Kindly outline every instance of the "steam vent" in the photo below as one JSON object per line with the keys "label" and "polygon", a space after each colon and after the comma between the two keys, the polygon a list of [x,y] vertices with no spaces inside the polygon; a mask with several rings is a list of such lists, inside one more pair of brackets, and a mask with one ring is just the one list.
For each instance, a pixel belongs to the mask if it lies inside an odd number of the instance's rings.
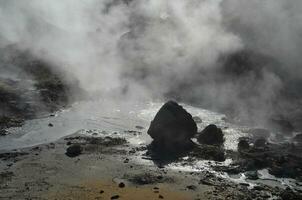
{"label": "steam vent", "polygon": [[173,101],[168,101],[162,106],[151,123],[149,128],[148,133],[153,139],[153,144],[157,150],[163,149],[169,151],[183,150],[192,147],[192,143],[191,139],[197,132],[197,126],[190,113],[189,113],[180,105]]}

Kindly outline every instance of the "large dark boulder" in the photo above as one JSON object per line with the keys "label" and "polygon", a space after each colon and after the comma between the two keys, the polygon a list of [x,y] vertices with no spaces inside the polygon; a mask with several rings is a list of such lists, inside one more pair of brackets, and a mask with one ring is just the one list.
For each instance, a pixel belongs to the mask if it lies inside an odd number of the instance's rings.
{"label": "large dark boulder", "polygon": [[192,147],[193,143],[192,143],[191,139],[197,132],[197,127],[191,115],[184,108],[173,101],[169,101],[162,106],[151,123],[149,128],[148,133],[153,139],[152,145],[158,149],[162,149],[170,151],[180,151],[187,148]]}
{"label": "large dark boulder", "polygon": [[198,139],[197,137],[199,143],[203,144],[212,145],[222,145],[224,141],[224,136],[222,130],[215,125],[214,124],[210,124],[199,134]]}

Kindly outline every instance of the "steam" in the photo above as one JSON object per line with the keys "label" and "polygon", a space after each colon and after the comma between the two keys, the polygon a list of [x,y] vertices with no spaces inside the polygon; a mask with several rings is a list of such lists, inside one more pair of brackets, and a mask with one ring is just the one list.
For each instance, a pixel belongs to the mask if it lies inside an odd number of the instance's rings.
{"label": "steam", "polygon": [[[3,2],[1,8],[1,36],[9,43],[17,43],[21,48],[29,49],[39,56],[44,58],[78,77],[83,88],[89,91],[98,90],[102,91],[125,86],[123,74],[131,75],[144,70],[147,75],[145,82],[146,87],[152,91],[156,88],[161,88],[161,92],[167,91],[172,83],[182,79],[187,79],[193,67],[209,67],[214,65],[219,55],[224,52],[234,51],[240,47],[240,40],[234,35],[225,31],[221,24],[222,18],[218,1],[169,1],[153,0],[135,1],[128,5],[120,1],[100,1],[96,0],[82,1],[78,0],[56,1],[46,1],[32,0],[28,2],[13,1]],[[139,87],[134,80],[128,80],[129,87]]]}
{"label": "steam", "polygon": [[[298,0],[283,1],[279,0],[254,1],[242,0],[135,0],[131,1],[113,0],[50,0],[46,1],[36,0],[25,1],[12,0],[8,1],[0,1],[0,48],[13,44],[17,45],[19,49],[29,50],[36,56],[52,64],[62,71],[77,78],[82,88],[90,94],[114,94],[117,98],[123,96],[127,98],[142,99],[159,97],[176,94],[185,100],[190,100],[209,107],[221,109],[232,107],[239,116],[254,116],[254,118],[264,119],[271,115],[275,100],[284,86],[284,81],[280,74],[282,70],[296,79],[300,78],[295,72],[301,72],[300,65],[302,26],[301,13],[302,3]],[[246,49],[271,58],[272,62],[261,64],[261,69],[256,73],[248,73],[242,76],[228,76],[222,69],[224,65],[220,58],[229,56]]]}
{"label": "steam", "polygon": [[[284,67],[298,67],[301,63],[301,59],[299,59],[302,49],[301,45],[302,43],[301,39],[302,29],[302,13],[301,15],[302,2],[298,0],[291,0],[287,1],[277,0],[268,0],[264,1],[258,0],[253,1],[225,0],[222,4],[222,9],[227,22],[231,25],[233,30],[239,34],[243,40],[246,46],[264,54],[272,56],[284,65]],[[295,69],[289,71],[296,73]],[[297,69],[301,73],[301,68]]]}

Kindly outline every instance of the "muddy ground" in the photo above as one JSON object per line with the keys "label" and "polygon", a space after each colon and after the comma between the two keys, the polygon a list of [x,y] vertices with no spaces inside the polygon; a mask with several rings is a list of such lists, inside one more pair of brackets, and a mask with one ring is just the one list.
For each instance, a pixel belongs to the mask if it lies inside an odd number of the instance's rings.
{"label": "muddy ground", "polygon": [[[15,150],[8,152],[1,152],[0,157],[0,199],[97,199],[127,199],[131,200],[140,199],[169,199],[173,200],[198,199],[299,199],[298,194],[287,189],[259,184],[251,188],[248,184],[239,184],[226,179],[221,178],[210,172],[206,171],[181,171],[164,167],[159,167],[155,164],[147,165],[136,161],[143,158],[143,154],[146,149],[144,146],[133,148],[126,140],[116,137],[92,136],[85,136],[77,133],[73,135],[63,138],[54,143],[45,144],[29,148]],[[70,155],[66,155],[67,148],[78,144],[81,147],[80,152]]]}

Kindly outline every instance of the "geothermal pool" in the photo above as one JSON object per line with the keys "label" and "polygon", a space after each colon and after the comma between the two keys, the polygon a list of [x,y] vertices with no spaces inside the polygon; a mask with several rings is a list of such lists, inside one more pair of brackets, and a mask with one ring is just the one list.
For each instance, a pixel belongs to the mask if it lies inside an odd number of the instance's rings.
{"label": "geothermal pool", "polygon": [[[22,148],[55,141],[63,137],[76,133],[94,136],[106,136],[123,137],[127,139],[131,146],[136,146],[145,145],[150,143],[151,139],[147,134],[150,122],[164,102],[143,102],[138,103],[120,102],[110,100],[100,100],[98,101],[88,101],[78,102],[74,104],[69,108],[39,119],[29,120],[21,127],[8,129],[9,135],[0,138],[0,151],[3,151]],[[183,161],[169,164],[165,167],[179,171],[209,171],[223,178],[226,178],[239,183],[247,183],[252,187],[259,182],[272,185],[296,187],[295,180],[283,178],[277,178],[269,174],[266,169],[258,171],[260,180],[254,181],[247,180],[243,173],[234,177],[230,176],[226,173],[216,172],[210,167],[213,165],[229,165],[232,161],[231,159],[218,163],[214,161],[202,160],[187,163],[184,157]],[[236,150],[239,137],[247,136],[250,127],[236,125],[228,122],[225,115],[185,104],[180,104],[194,117],[199,117],[203,121],[197,124],[199,131],[209,124],[215,124],[221,128],[225,135],[225,139],[224,148],[230,150]],[[153,165],[153,161],[143,159],[139,155],[130,159],[145,165]],[[140,134],[129,134],[134,131],[142,133]]]}
{"label": "geothermal pool", "polygon": [[[6,150],[22,148],[55,141],[59,138],[73,134],[77,132],[88,134],[90,133],[84,130],[92,130],[100,134],[113,134],[125,137],[134,145],[139,144],[147,144],[152,140],[146,133],[150,123],[159,109],[163,104],[163,102],[150,102],[138,103],[120,102],[105,100],[97,101],[86,101],[75,103],[68,109],[57,112],[50,116],[46,116],[42,118],[27,121],[22,127],[7,129],[11,133],[5,137],[0,138],[0,150]],[[225,148],[234,150],[237,146],[237,139],[242,136],[246,135],[245,130],[248,128],[229,123],[225,121],[225,115],[200,108],[195,107],[184,104],[180,104],[193,116],[197,116],[202,119],[202,122],[197,124],[199,130],[212,123],[217,125],[222,128],[225,135]],[[127,135],[127,131],[139,131],[143,133],[136,136]]]}

